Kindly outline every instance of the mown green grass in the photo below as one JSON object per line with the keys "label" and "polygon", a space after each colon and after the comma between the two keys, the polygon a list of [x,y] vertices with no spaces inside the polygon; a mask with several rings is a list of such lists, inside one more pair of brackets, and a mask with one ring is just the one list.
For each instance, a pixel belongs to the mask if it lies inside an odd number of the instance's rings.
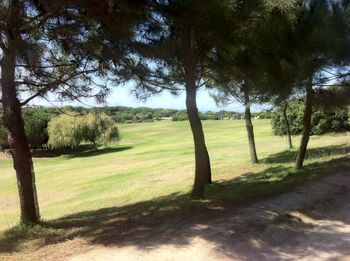
{"label": "mown green grass", "polygon": [[[185,195],[190,191],[194,176],[194,159],[192,138],[188,122],[177,122],[163,121],[161,122],[120,125],[122,139],[119,145],[97,151],[90,150],[75,152],[53,157],[38,157],[34,160],[39,201],[42,219],[48,221],[86,211],[96,211],[103,208],[119,208],[171,195]],[[296,172],[293,165],[296,149],[288,151],[286,138],[273,136],[268,120],[255,120],[254,125],[258,155],[262,163],[254,166],[250,164],[244,121],[203,121],[208,149],[211,159],[214,184],[208,187],[206,195],[211,199],[230,199],[237,200],[264,196],[283,191],[291,184],[317,174],[326,173],[349,167],[350,139],[349,133],[311,137],[310,144],[311,151],[306,161],[304,170]],[[16,182],[11,160],[0,160],[0,232],[19,224],[19,207]],[[192,204],[184,196],[180,204]],[[299,137],[293,137],[296,148],[299,142]]]}

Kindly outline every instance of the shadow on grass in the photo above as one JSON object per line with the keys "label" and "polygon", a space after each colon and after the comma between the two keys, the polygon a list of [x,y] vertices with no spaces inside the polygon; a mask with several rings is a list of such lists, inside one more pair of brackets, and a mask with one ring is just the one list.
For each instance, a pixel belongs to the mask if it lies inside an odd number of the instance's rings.
{"label": "shadow on grass", "polygon": [[[350,145],[348,144],[343,144],[341,145],[334,145],[325,147],[313,148],[307,149],[306,156],[306,160],[310,159],[314,159],[323,157],[332,156],[342,155],[350,153]],[[297,156],[297,151],[293,150],[287,150],[282,152],[274,154],[273,154],[261,160],[262,163],[275,164],[285,163],[289,163],[294,162]]]}
{"label": "shadow on grass", "polygon": [[[188,194],[173,194],[151,200],[119,207],[114,207],[82,212],[46,222],[39,226],[30,229],[19,226],[6,231],[0,241],[0,252],[11,253],[19,250],[31,240],[37,242],[36,249],[48,245],[61,243],[77,238],[81,238],[94,245],[103,245],[109,247],[133,246],[142,249],[151,250],[163,245],[171,245],[179,247],[191,244],[193,238],[199,237],[215,244],[220,252],[227,256],[246,261],[254,251],[274,251],[276,242],[260,233],[268,228],[260,223],[259,217],[248,217],[240,212],[240,205],[246,206],[248,203],[289,191],[295,186],[320,175],[330,173],[349,168],[349,157],[343,157],[320,163],[320,162],[309,164],[301,171],[295,171],[291,167],[276,166],[257,173],[248,173],[228,181],[215,182],[207,187],[207,200],[199,201],[191,201]],[[329,231],[317,229],[316,225],[300,223],[298,227],[298,236],[304,235],[309,237],[320,238],[331,236]],[[327,252],[336,252],[340,255],[350,255],[350,248],[341,248],[337,245],[319,244],[316,250]],[[297,247],[303,248],[302,244],[293,247],[284,249],[284,253],[280,251],[268,254],[271,259],[281,259],[286,255],[295,253]],[[281,235],[288,233],[296,233],[294,228],[281,222],[273,225],[276,234]],[[260,216],[268,216],[269,210],[260,210]],[[252,244],[252,240],[258,240],[260,245]],[[336,233],[337,229],[330,227],[330,231]],[[344,219],[343,223],[347,224],[348,220]],[[347,237],[344,236],[344,246]]]}
{"label": "shadow on grass", "polygon": [[307,180],[330,173],[334,173],[338,171],[350,168],[349,161],[349,157],[342,157],[334,159],[328,161],[311,163],[306,165],[300,171],[291,166],[288,167],[281,165],[270,167],[258,173],[246,173],[234,179],[218,182],[208,187],[207,194],[209,198],[230,200],[239,199],[253,200],[255,199],[264,198],[278,194],[283,193],[304,182]]}
{"label": "shadow on grass", "polygon": [[32,151],[32,156],[35,158],[46,158],[63,156],[63,155],[67,157],[68,158],[85,157],[90,157],[95,156],[112,153],[119,152],[132,149],[134,147],[130,146],[108,147],[97,149],[94,145],[90,144],[85,144],[83,145],[79,145],[78,148],[77,148],[73,150],[69,149],[55,150],[36,150]]}

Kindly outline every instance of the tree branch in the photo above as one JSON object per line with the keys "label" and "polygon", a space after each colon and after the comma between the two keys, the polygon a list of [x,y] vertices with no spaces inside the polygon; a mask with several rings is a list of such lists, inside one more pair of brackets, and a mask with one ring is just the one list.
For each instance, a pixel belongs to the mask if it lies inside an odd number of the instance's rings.
{"label": "tree branch", "polygon": [[35,93],[35,94],[25,100],[26,101],[21,102],[21,106],[23,106],[27,104],[32,100],[37,97],[43,95],[51,89],[56,87],[61,84],[67,83],[70,80],[81,75],[94,72],[96,71],[96,69],[90,69],[92,70],[81,71],[71,75],[65,79],[63,79],[64,74],[56,80],[52,82],[44,84],[41,84],[26,82],[25,81],[20,84],[26,84],[34,86],[46,86]]}
{"label": "tree branch", "polygon": [[49,69],[53,68],[66,67],[74,65],[74,63],[69,63],[65,64],[52,65],[44,66],[34,66],[22,64],[17,64],[16,67],[30,68],[41,69]]}

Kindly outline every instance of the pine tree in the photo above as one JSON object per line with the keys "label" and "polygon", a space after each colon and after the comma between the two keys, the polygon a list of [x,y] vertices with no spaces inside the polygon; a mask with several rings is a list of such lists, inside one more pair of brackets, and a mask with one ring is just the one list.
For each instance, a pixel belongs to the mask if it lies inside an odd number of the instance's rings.
{"label": "pine tree", "polygon": [[[16,172],[21,211],[21,223],[38,223],[40,218],[35,181],[34,167],[28,141],[24,129],[21,108],[37,97],[46,98],[48,93],[53,93],[58,99],[65,100],[79,99],[81,97],[93,97],[100,101],[104,99],[109,91],[106,85],[95,83],[95,76],[105,76],[106,72],[105,68],[106,64],[101,58],[108,52],[108,48],[98,39],[99,28],[111,22],[109,15],[114,6],[107,1],[82,1],[78,0],[64,1],[58,5],[56,1],[36,1],[10,0],[0,2],[1,91],[2,117],[8,132],[8,142],[12,151],[14,168]],[[114,27],[113,33],[130,37],[129,30],[132,26],[120,28]],[[123,21],[122,25],[131,24],[132,18],[126,15],[113,22]],[[121,55],[114,57],[114,65],[120,59]],[[111,63],[111,59],[106,62]]]}
{"label": "pine tree", "polygon": [[[252,121],[251,116],[251,106],[255,103],[264,103],[272,100],[271,96],[282,95],[289,92],[291,85],[287,85],[287,79],[285,70],[282,65],[285,51],[282,47],[288,40],[288,34],[294,17],[290,17],[294,10],[294,4],[288,7],[275,5],[273,9],[265,7],[256,12],[256,16],[253,22],[246,25],[243,29],[236,33],[236,37],[220,46],[212,57],[213,62],[209,79],[211,82],[211,94],[218,105],[237,102],[244,106],[245,111],[244,116],[246,124],[247,133],[251,162],[256,165],[259,161],[257,155]],[[285,85],[279,85],[282,81]]]}
{"label": "pine tree", "polygon": [[294,26],[294,43],[290,47],[297,60],[296,66],[299,75],[296,87],[305,91],[304,127],[301,141],[295,165],[297,169],[302,168],[312,127],[311,122],[312,113],[315,102],[315,93],[331,83],[344,77],[344,74],[335,74],[330,72],[336,68],[340,68],[349,60],[349,28],[346,19],[346,13],[341,3],[323,0],[324,1],[310,1],[306,4],[301,6],[301,10],[297,22]]}
{"label": "pine tree", "polygon": [[166,90],[176,94],[181,91],[186,91],[186,107],[193,136],[195,151],[195,179],[192,194],[192,198],[199,198],[203,196],[205,185],[211,182],[211,173],[210,160],[205,141],[204,133],[196,102],[197,90],[207,84],[207,79],[206,75],[210,74],[211,67],[210,62],[215,49],[229,39],[233,38],[238,30],[251,20],[252,10],[259,9],[259,1],[254,1],[181,1],[159,1],[154,5],[149,14],[149,18],[138,27],[139,40],[135,42],[135,49],[137,53],[133,59],[134,71],[138,85],[135,91],[140,98]]}

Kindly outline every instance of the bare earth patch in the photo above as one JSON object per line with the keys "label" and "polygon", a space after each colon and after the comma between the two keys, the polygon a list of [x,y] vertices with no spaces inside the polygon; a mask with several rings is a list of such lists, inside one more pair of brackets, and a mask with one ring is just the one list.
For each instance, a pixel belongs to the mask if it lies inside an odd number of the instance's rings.
{"label": "bare earth patch", "polygon": [[[343,172],[317,179],[313,181],[309,181],[290,192],[277,197],[257,202],[245,207],[224,206],[214,208],[207,213],[184,219],[174,217],[171,221],[164,220],[150,226],[131,228],[121,244],[111,244],[104,242],[93,245],[91,249],[86,252],[63,258],[69,260],[204,260],[350,260],[350,172]],[[118,234],[110,234],[110,240],[114,241]]]}

